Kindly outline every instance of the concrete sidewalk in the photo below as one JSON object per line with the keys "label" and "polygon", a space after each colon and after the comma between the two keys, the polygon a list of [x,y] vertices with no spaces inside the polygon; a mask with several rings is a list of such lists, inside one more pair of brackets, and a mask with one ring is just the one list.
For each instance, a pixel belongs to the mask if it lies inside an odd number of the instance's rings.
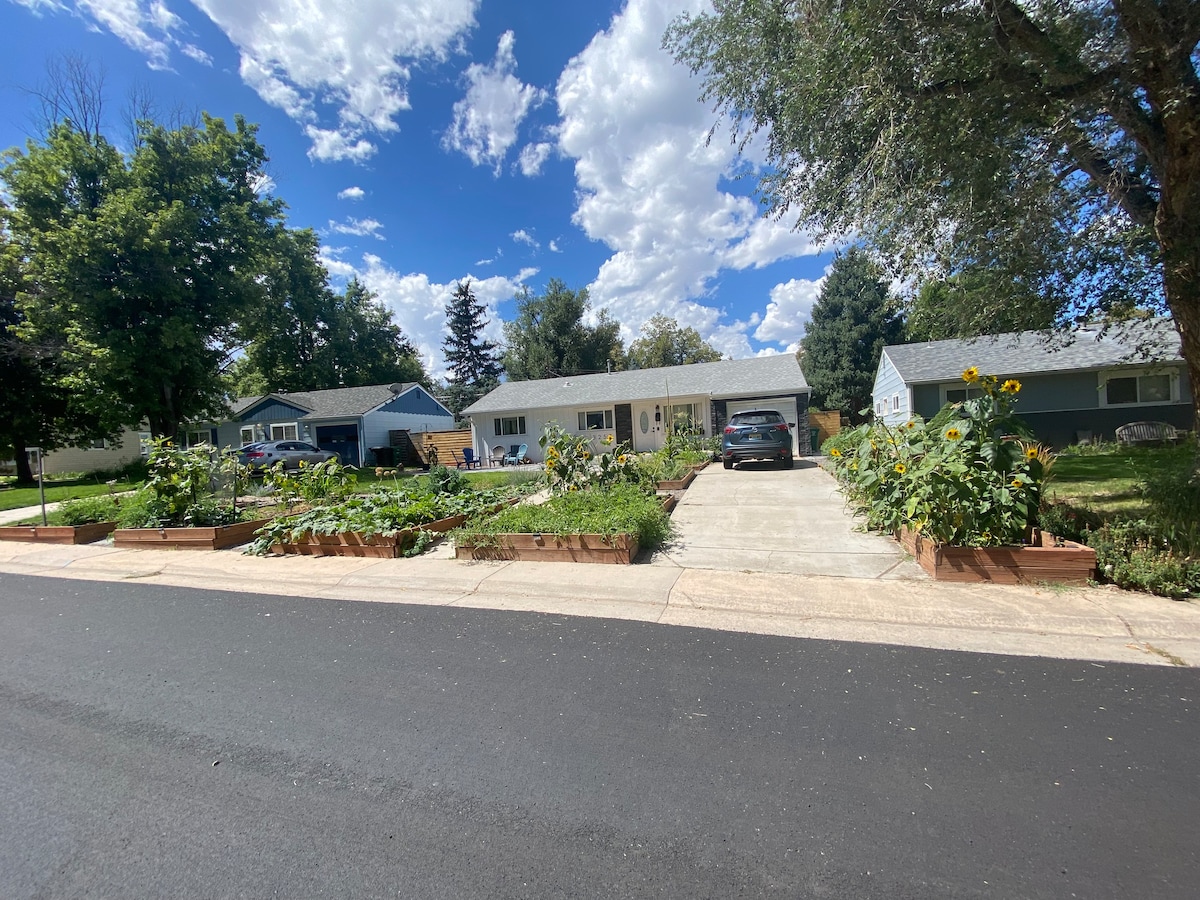
{"label": "concrete sidewalk", "polygon": [[931,581],[682,568],[661,557],[630,566],[457,561],[446,543],[417,559],[381,560],[300,557],[262,558],[244,556],[238,551],[201,552],[115,549],[110,545],[57,546],[7,542],[0,544],[0,572],[86,580],[121,581],[310,598],[475,607],[625,619],[734,631],[995,653],[1167,665],[1200,665],[1200,605],[1106,588],[1064,588],[944,584]]}

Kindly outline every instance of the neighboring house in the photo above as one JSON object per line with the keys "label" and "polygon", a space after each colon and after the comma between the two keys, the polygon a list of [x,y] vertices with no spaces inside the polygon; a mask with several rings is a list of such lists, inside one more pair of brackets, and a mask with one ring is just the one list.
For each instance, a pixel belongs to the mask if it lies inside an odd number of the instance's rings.
{"label": "neighboring house", "polygon": [[228,421],[190,424],[182,436],[187,447],[207,442],[221,448],[268,440],[300,440],[337,453],[344,464],[360,466],[375,464],[369,449],[390,446],[390,432],[404,430],[414,433],[447,430],[454,427],[454,415],[418,383],[407,383],[301,392],[277,392],[258,397],[238,399],[232,406],[233,418]]}
{"label": "neighboring house", "polygon": [[[141,442],[151,437],[148,431],[127,430],[112,440],[96,440],[86,447],[67,447],[47,453],[42,460],[43,472],[47,475],[57,475],[67,473],[85,473],[97,471],[118,470],[145,455],[145,449]],[[29,452],[31,468],[36,472],[35,452]],[[5,474],[11,463],[1,463],[0,474]]]}
{"label": "neighboring house", "polygon": [[1180,340],[1171,320],[1160,318],[1103,330],[1098,326],[1085,326],[1071,333],[1069,340],[1035,331],[988,336],[969,340],[949,340],[884,347],[878,367],[873,394],[875,417],[889,424],[901,424],[914,415],[931,418],[948,402],[962,401],[979,392],[962,380],[962,372],[973,365],[983,374],[1016,378],[1022,383],[1015,410],[1043,442],[1060,447],[1085,440],[1113,439],[1116,428],[1131,421],[1163,421],[1185,430],[1193,428],[1192,391],[1180,352]]}
{"label": "neighboring house", "polygon": [[773,356],[539,380],[505,382],[462,412],[471,421],[473,445],[477,453],[486,457],[494,447],[527,444],[529,457],[540,462],[544,458],[537,441],[547,423],[554,422],[572,433],[589,435],[599,440],[611,434],[617,444],[628,442],[636,452],[661,449],[671,422],[701,426],[704,435],[720,435],[733,412],[760,407],[779,410],[794,427],[796,455],[809,455],[808,407],[810,390],[793,353]]}

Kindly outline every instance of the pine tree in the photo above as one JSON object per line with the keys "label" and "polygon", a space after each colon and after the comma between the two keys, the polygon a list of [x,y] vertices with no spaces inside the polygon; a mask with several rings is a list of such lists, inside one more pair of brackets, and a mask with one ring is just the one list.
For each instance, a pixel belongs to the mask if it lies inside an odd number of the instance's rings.
{"label": "pine tree", "polygon": [[903,325],[896,300],[890,295],[879,268],[861,249],[852,248],[836,257],[812,313],[812,320],[802,341],[802,369],[812,389],[814,405],[839,410],[854,421],[862,421],[861,411],[870,407],[875,376],[883,346],[902,342]]}
{"label": "pine tree", "polygon": [[469,281],[457,283],[454,294],[445,307],[448,333],[443,342],[443,349],[449,372],[448,404],[456,415],[495,386],[503,369],[499,359],[498,344],[483,338],[483,330],[490,321],[485,317],[486,307],[476,298]]}

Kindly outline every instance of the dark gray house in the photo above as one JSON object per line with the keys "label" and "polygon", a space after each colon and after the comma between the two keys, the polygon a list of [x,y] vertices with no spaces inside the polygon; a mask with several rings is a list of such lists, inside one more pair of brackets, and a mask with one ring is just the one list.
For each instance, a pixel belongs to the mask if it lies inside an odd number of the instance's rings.
{"label": "dark gray house", "polygon": [[627,441],[636,452],[661,449],[670,423],[684,421],[701,427],[705,435],[720,434],[734,411],[758,408],[776,409],[794,426],[796,456],[809,454],[808,407],[810,390],[793,353],[771,356],[668,367],[504,383],[462,412],[471,421],[475,451],[486,458],[494,447],[527,444],[529,457],[542,461],[538,440],[546,424],[554,421],[567,430],[601,439],[610,434],[618,444]]}
{"label": "dark gray house", "polygon": [[1171,320],[1160,318],[1103,329],[1098,326],[1082,326],[1065,339],[1036,331],[989,336],[968,340],[946,340],[884,347],[877,372],[873,393],[875,417],[891,424],[901,424],[911,416],[933,417],[946,403],[965,400],[976,391],[963,381],[962,372],[973,365],[983,374],[1017,378],[1022,384],[1016,411],[1045,443],[1060,447],[1088,439],[1113,439],[1116,427],[1134,421],[1164,421],[1186,431],[1192,428],[1192,390],[1181,355],[1179,337]]}

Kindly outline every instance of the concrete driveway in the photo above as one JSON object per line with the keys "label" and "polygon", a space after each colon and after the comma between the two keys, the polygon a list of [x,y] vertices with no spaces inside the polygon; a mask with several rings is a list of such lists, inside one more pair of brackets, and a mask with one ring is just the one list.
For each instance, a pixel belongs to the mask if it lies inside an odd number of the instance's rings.
{"label": "concrete driveway", "polygon": [[716,463],[702,471],[687,490],[672,515],[677,534],[673,541],[652,557],[651,564],[700,569],[880,579],[928,580],[927,574],[890,538],[857,530],[859,522],[851,516],[832,476],[812,461],[800,459],[793,470],[782,470],[769,463],[743,463],[729,471]]}

